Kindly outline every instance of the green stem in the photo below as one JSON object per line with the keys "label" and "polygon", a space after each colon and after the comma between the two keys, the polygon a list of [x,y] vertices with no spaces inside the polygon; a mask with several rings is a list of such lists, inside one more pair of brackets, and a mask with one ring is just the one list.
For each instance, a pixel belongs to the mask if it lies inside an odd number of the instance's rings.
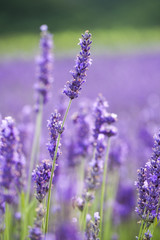
{"label": "green stem", "polygon": [[39,142],[41,129],[42,119],[43,108],[43,104],[41,101],[39,111],[37,114],[36,119],[36,126],[34,136],[33,143],[32,147],[31,156],[29,167],[28,183],[27,194],[27,203],[29,202],[29,198],[31,185],[32,172],[33,168],[37,161],[37,154],[39,150],[38,151],[39,147]]}
{"label": "green stem", "polygon": [[80,222],[80,227],[82,231],[84,231],[86,226],[86,216],[88,212],[88,202],[86,202],[84,208],[82,213],[81,211]]}
{"label": "green stem", "polygon": [[[53,176],[54,171],[55,167],[56,158],[57,158],[58,147],[60,142],[60,138],[62,133],[59,133],[58,135],[56,147],[52,166],[51,176],[49,184],[49,189],[48,193],[47,206],[46,218],[45,225],[45,236],[48,230],[49,214],[50,205],[51,195],[51,191]],[[71,105],[72,100],[70,99],[67,109],[64,116],[61,129],[63,129],[68,113]]]}
{"label": "green stem", "polygon": [[5,240],[9,240],[10,238],[10,227],[11,217],[11,213],[9,207],[9,206],[7,203],[6,205],[5,220],[5,225],[4,238]]}
{"label": "green stem", "polygon": [[104,220],[106,224],[105,227],[104,232],[105,236],[110,236],[112,232],[112,221],[113,207],[113,203],[116,197],[117,190],[118,186],[119,178],[119,174],[118,169],[115,169],[111,172],[110,173],[108,179],[107,189],[106,193],[107,197],[107,202],[111,203],[111,207],[110,205],[107,209],[106,215]]}
{"label": "green stem", "polygon": [[22,217],[21,220],[21,240],[24,240],[26,236],[27,230],[27,218],[25,210],[26,210],[25,201],[25,196],[23,191],[20,196],[20,209]]}
{"label": "green stem", "polygon": [[104,203],[105,189],[106,179],[108,160],[110,145],[110,138],[108,138],[107,146],[107,150],[104,164],[103,180],[102,185],[101,193],[100,208],[100,240],[102,240],[102,233],[103,217],[103,213]]}

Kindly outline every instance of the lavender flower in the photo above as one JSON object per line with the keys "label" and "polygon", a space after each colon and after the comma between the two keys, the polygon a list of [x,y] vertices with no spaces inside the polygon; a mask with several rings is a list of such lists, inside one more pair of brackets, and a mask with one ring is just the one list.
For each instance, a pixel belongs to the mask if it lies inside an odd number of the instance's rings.
{"label": "lavender flower", "polygon": [[67,86],[64,87],[64,93],[71,99],[77,98],[81,89],[82,84],[86,81],[84,79],[86,76],[86,72],[88,68],[89,65],[91,65],[90,52],[90,44],[93,42],[89,39],[91,39],[91,35],[87,30],[84,35],[82,33],[82,39],[80,39],[80,41],[79,45],[81,46],[81,50],[79,55],[77,56],[76,63],[74,70],[72,71],[71,72],[73,78],[71,81],[67,82]]}
{"label": "lavender flower", "polygon": [[136,209],[136,211],[140,217],[150,224],[153,222],[156,217],[159,221],[160,217],[160,208],[159,204],[160,188],[160,180],[159,182],[160,176],[160,131],[154,138],[155,142],[154,143],[153,153],[150,160],[149,161],[145,166],[145,168],[141,168],[138,172],[138,180],[136,183],[137,188],[138,192],[138,206]]}
{"label": "lavender flower", "polygon": [[108,137],[115,136],[117,133],[117,128],[111,125],[117,121],[117,115],[113,113],[108,113],[108,103],[102,95],[100,94],[97,99],[96,103],[94,105],[94,111],[95,125],[93,131],[93,136],[96,142],[97,139],[99,134],[102,134]]}
{"label": "lavender flower", "polygon": [[47,193],[49,189],[49,183],[51,175],[52,166],[52,162],[49,160],[43,160],[41,164],[37,166],[35,170],[33,171],[32,176],[33,180],[35,181],[36,187],[36,197],[39,202],[42,202]]}
{"label": "lavender flower", "polygon": [[100,185],[102,181],[103,165],[103,161],[102,159],[104,155],[105,149],[106,145],[105,147],[104,136],[100,134],[98,139],[95,151],[95,159],[92,159],[92,161],[90,161],[87,167],[87,170],[84,182],[84,187],[82,195],[82,197],[75,197],[73,201],[73,205],[77,207],[80,211],[83,211],[85,203],[88,202],[92,201],[94,198],[95,191]]}
{"label": "lavender flower", "polygon": [[2,162],[2,168],[1,185],[4,188],[8,190],[4,195],[5,201],[9,202],[10,203],[13,199],[13,195],[15,195],[15,190],[21,191],[23,188],[25,183],[24,178],[25,178],[24,173],[25,159],[21,151],[21,145],[19,141],[19,133],[15,125],[15,123],[12,117],[6,117],[2,122],[1,126],[0,147],[0,158]]}
{"label": "lavender flower", "polygon": [[48,28],[45,24],[40,27],[41,33],[40,46],[41,50],[41,54],[37,60],[38,66],[38,83],[35,84],[35,89],[38,94],[37,95],[37,101],[35,109],[38,113],[40,103],[46,104],[48,100],[49,96],[49,90],[53,81],[52,73],[53,65],[53,61],[52,50],[53,46],[52,35],[48,33]]}
{"label": "lavender flower", "polygon": [[148,230],[145,234],[145,240],[150,240],[152,237],[152,235],[150,231]]}
{"label": "lavender flower", "polygon": [[94,223],[92,220],[91,216],[88,214],[87,213],[86,220],[86,224],[87,222],[86,227],[85,240],[99,240],[98,235],[99,235],[99,231],[100,217],[98,212],[95,212],[94,215]]}
{"label": "lavender flower", "polygon": [[44,238],[41,228],[42,222],[43,217],[44,219],[45,211],[42,204],[40,204],[36,210],[37,214],[37,215],[36,219],[34,223],[34,227],[32,228],[30,228],[29,233],[29,238],[32,240],[43,240]]}
{"label": "lavender flower", "polygon": [[[61,117],[59,113],[56,111],[53,113],[52,113],[47,125],[49,132],[50,136],[50,140],[48,144],[47,145],[48,150],[50,154],[52,160],[54,159],[54,155],[56,147],[57,140],[58,136],[58,134],[61,134],[63,132],[64,128],[62,130],[62,122],[60,121]],[[60,145],[59,143],[57,155],[57,160],[60,154]]]}
{"label": "lavender flower", "polygon": [[103,135],[99,135],[99,139],[98,137],[97,142],[95,154],[95,159],[92,159],[91,163],[90,161],[90,167],[88,171],[87,177],[85,183],[87,193],[88,191],[97,189],[100,185],[102,180],[103,166],[103,157],[105,152],[106,146]]}

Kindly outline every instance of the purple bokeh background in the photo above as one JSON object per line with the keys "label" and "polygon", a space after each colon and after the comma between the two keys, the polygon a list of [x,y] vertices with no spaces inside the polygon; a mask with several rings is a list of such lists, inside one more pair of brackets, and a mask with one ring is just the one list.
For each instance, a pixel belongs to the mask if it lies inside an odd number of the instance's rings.
{"label": "purple bokeh background", "polygon": [[[97,96],[100,93],[104,94],[110,105],[115,112],[119,112],[130,109],[134,106],[138,106],[140,107],[145,105],[149,95],[154,93],[159,94],[160,86],[160,54],[142,54],[138,55],[105,56],[93,56],[93,63],[88,72],[87,81],[83,87],[79,98],[73,101],[76,107],[77,102],[86,97],[94,100]],[[12,60],[0,63],[0,111],[3,117],[6,115],[12,115],[15,117],[21,110],[24,104],[34,105],[33,89],[33,86],[36,81],[36,76],[35,71],[36,68],[34,60]],[[54,81],[52,89],[52,98],[47,106],[48,112],[50,112],[54,109],[58,96],[67,80],[70,80],[71,76],[69,72],[73,67],[75,59],[67,58],[65,59],[56,59],[54,63]]]}

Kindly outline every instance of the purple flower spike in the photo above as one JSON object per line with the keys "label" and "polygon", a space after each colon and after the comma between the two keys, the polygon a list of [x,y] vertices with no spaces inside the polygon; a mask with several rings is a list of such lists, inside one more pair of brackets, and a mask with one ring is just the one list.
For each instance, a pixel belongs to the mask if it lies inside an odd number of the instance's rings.
{"label": "purple flower spike", "polygon": [[138,192],[138,206],[136,209],[136,211],[140,217],[150,224],[153,223],[154,220],[157,216],[158,222],[160,219],[160,208],[159,204],[160,188],[160,140],[160,131],[154,138],[155,141],[153,151],[151,158],[147,164],[146,162],[145,168],[141,168],[138,172],[138,180],[136,183],[137,188]]}
{"label": "purple flower spike", "polygon": [[87,30],[84,35],[82,33],[82,39],[80,39],[80,41],[79,45],[81,46],[81,50],[76,60],[76,64],[73,71],[71,71],[72,76],[73,78],[71,81],[67,82],[67,86],[64,87],[64,93],[71,99],[77,98],[81,89],[82,84],[85,82],[86,72],[89,66],[90,64],[91,66],[90,51],[90,46],[92,42],[90,39],[91,39],[91,35]]}
{"label": "purple flower spike", "polygon": [[88,214],[87,213],[86,220],[86,224],[87,222],[86,227],[85,240],[98,240],[99,230],[100,219],[99,212],[95,212],[94,215],[94,223],[92,220],[91,216]]}
{"label": "purple flower spike", "polygon": [[38,58],[37,60],[38,68],[37,74],[38,78],[38,83],[35,84],[35,89],[38,94],[37,95],[37,102],[35,108],[35,109],[38,113],[40,103],[46,104],[48,102],[49,94],[49,90],[53,81],[53,57],[52,52],[53,44],[52,35],[48,33],[48,29],[47,25],[42,25],[40,28],[41,32],[41,36],[40,43],[41,54]]}
{"label": "purple flower spike", "polygon": [[93,136],[96,143],[97,137],[98,139],[99,134],[103,134],[104,136],[111,137],[117,135],[117,129],[115,126],[111,125],[117,121],[117,115],[113,113],[108,113],[108,103],[102,95],[100,94],[98,97],[94,106],[94,110],[95,124],[93,131]]}
{"label": "purple flower spike", "polygon": [[20,193],[23,188],[25,183],[24,167],[25,165],[25,159],[21,151],[21,146],[19,138],[19,133],[15,125],[15,123],[12,117],[6,117],[2,122],[1,126],[0,147],[0,157],[2,164],[2,169],[1,184],[5,189],[9,189],[7,193],[4,197],[9,204],[13,199],[12,194],[14,195],[15,190],[19,189],[18,190]]}
{"label": "purple flower spike", "polygon": [[94,190],[98,188],[100,185],[102,180],[103,166],[103,159],[106,147],[106,144],[105,144],[103,135],[99,135],[99,139],[98,137],[95,151],[95,159],[93,159],[90,163],[90,168],[89,168],[87,176],[85,180],[85,187],[87,192],[88,192],[89,194],[90,190]]}
{"label": "purple flower spike", "polygon": [[35,181],[36,187],[36,197],[39,202],[42,202],[47,193],[49,189],[49,182],[51,175],[52,166],[52,162],[49,160],[43,160],[41,164],[37,166],[35,170],[33,171],[32,176],[33,180]]}
{"label": "purple flower spike", "polygon": [[[52,160],[54,159],[54,155],[56,147],[57,140],[58,136],[58,134],[63,132],[64,128],[62,129],[61,115],[56,111],[53,113],[52,113],[47,125],[49,131],[50,137],[49,143],[47,143],[47,148],[50,154]],[[59,145],[57,155],[57,160],[60,154],[60,143]]]}
{"label": "purple flower spike", "polygon": [[150,240],[152,237],[152,235],[150,231],[148,230],[145,234],[145,236],[146,240]]}

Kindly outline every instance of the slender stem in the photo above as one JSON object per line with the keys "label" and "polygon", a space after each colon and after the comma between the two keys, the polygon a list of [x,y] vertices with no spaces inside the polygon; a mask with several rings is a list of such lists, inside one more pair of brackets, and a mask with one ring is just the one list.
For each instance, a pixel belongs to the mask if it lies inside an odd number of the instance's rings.
{"label": "slender stem", "polygon": [[5,225],[4,238],[5,240],[9,240],[10,238],[10,219],[11,221],[10,216],[11,218],[10,213],[9,206],[10,205],[6,204],[6,208],[5,219]]}
{"label": "slender stem", "polygon": [[80,218],[80,227],[82,231],[84,231],[86,226],[86,216],[88,212],[88,202],[86,202],[83,210],[81,213]]}
{"label": "slender stem", "polygon": [[[54,156],[52,167],[51,176],[49,184],[49,189],[48,193],[47,206],[46,218],[45,225],[45,236],[48,230],[49,214],[50,205],[51,195],[51,190],[53,177],[55,166],[56,159],[57,157],[58,147],[60,142],[60,138],[62,133],[59,133],[58,135],[56,147],[55,151]],[[61,129],[63,129],[68,113],[71,105],[72,100],[70,99],[67,109],[64,116]]]}
{"label": "slender stem", "polygon": [[107,197],[107,202],[112,203],[107,210],[106,215],[104,220],[106,224],[105,227],[104,232],[105,236],[110,236],[112,232],[112,221],[113,207],[113,203],[116,197],[117,190],[118,186],[119,178],[119,174],[118,169],[115,169],[109,174],[108,179],[110,181],[108,181],[106,193]]}
{"label": "slender stem", "polygon": [[108,160],[110,145],[110,138],[108,138],[107,147],[106,155],[104,165],[103,179],[101,191],[101,195],[100,208],[100,240],[102,240],[102,233],[103,217],[103,212],[104,204],[105,188],[106,179]]}
{"label": "slender stem", "polygon": [[27,195],[27,203],[29,202],[29,198],[31,185],[31,177],[32,177],[31,175],[33,168],[36,163],[37,159],[37,157],[36,157],[38,152],[39,146],[39,142],[41,129],[42,119],[43,107],[43,103],[41,100],[39,111],[37,114],[36,119],[36,126],[34,136],[32,148],[31,155],[30,163],[29,168],[28,182]]}

